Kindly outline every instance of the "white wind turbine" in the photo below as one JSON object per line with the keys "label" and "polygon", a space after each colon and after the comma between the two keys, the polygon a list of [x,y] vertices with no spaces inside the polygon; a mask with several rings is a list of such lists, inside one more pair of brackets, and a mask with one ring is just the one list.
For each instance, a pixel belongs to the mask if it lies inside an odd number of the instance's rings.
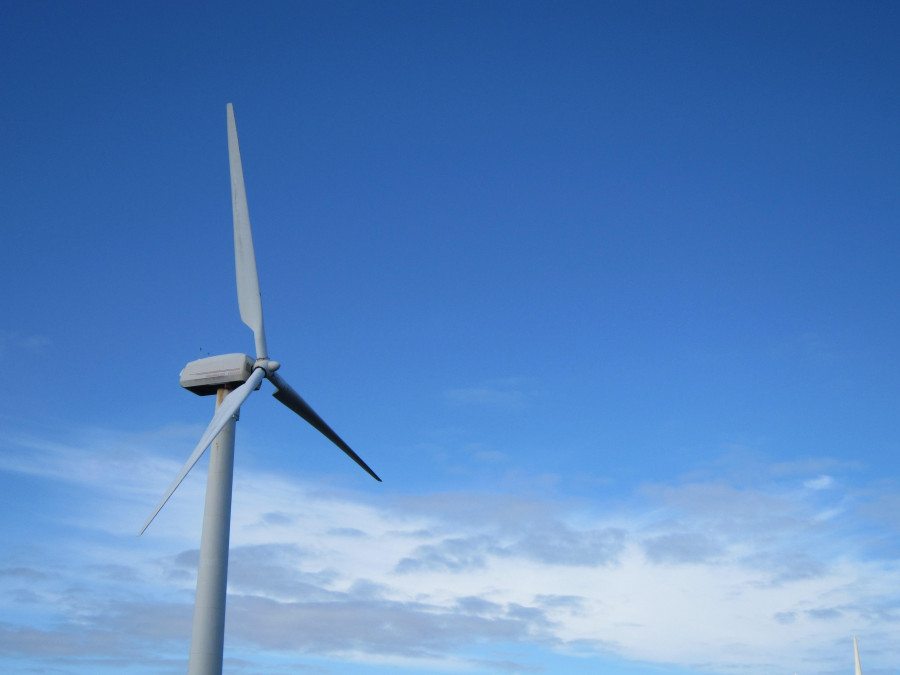
{"label": "white wind turbine", "polygon": [[237,287],[241,320],[254,331],[256,350],[256,360],[244,354],[231,354],[204,358],[187,364],[180,375],[180,385],[199,395],[217,394],[215,415],[194,450],[138,534],[143,533],[206,449],[212,444],[203,522],[188,673],[192,675],[220,675],[222,671],[227,573],[231,508],[235,425],[241,405],[266,377],[277,389],[272,395],[329,439],[375,479],[381,480],[365,463],[276,372],[281,364],[268,358],[257,270],[233,108],[230,102],[227,106],[228,141],[232,196]]}

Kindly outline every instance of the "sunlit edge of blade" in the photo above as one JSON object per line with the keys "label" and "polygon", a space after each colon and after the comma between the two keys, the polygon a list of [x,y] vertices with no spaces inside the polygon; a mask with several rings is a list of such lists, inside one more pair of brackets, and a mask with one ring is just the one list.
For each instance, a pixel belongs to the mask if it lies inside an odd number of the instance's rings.
{"label": "sunlit edge of blade", "polygon": [[171,496],[205,451],[212,443],[227,423],[253,391],[260,383],[264,376],[263,369],[256,369],[245,383],[238,387],[225,397],[197,445],[180,472],[176,477],[138,534],[139,537],[156,517]]}
{"label": "sunlit edge of blade", "polygon": [[382,482],[381,478],[365,463],[311,407],[285,380],[275,373],[271,373],[267,376],[277,390],[273,395],[278,401],[300,416],[341,450],[378,482]]}

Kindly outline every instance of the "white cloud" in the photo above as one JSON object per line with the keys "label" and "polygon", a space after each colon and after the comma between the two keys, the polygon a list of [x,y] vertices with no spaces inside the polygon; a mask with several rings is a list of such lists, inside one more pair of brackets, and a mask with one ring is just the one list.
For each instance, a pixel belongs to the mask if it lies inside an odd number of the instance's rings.
{"label": "white cloud", "polygon": [[803,483],[804,487],[813,490],[823,490],[828,489],[834,486],[835,482],[831,476],[823,474],[815,478],[807,480]]}
{"label": "white cloud", "polygon": [[50,339],[42,335],[26,335],[16,331],[0,330],[0,355],[7,356],[14,356],[33,355],[42,353],[50,343]]}
{"label": "white cloud", "polygon": [[450,389],[445,392],[446,399],[453,404],[468,405],[498,409],[518,409],[524,407],[536,394],[524,388],[524,381],[519,378],[503,378],[488,381],[480,385],[471,387]]}
{"label": "white cloud", "polygon": [[[235,477],[228,639],[246,657],[264,653],[307,654],[418,668],[451,663],[461,671],[482,645],[525,643],[552,650],[588,652],[713,672],[766,672],[778,668],[825,672],[843,655],[847,634],[865,633],[873,653],[881,651],[886,659],[900,655],[887,633],[900,617],[900,562],[866,556],[867,541],[847,536],[849,514],[827,521],[815,518],[829,492],[793,490],[789,484],[737,488],[723,481],[647,485],[636,499],[619,503],[613,512],[592,511],[589,504],[491,494],[384,495],[376,497],[322,490],[286,476],[242,471]],[[61,554],[12,545],[0,559],[0,640],[31,633],[35,644],[52,637],[61,648],[97,659],[106,650],[136,658],[155,658],[141,646],[152,638],[178,653],[189,621],[204,481],[194,478],[140,541],[133,532],[177,465],[145,450],[150,435],[108,443],[94,459],[76,444],[30,442],[27,452],[5,453],[2,469],[74,486],[73,511],[54,516],[84,528],[64,540]],[[143,452],[108,462],[112,448],[140,445]],[[107,510],[84,506],[82,494],[93,494]],[[101,648],[102,638],[116,642]]]}

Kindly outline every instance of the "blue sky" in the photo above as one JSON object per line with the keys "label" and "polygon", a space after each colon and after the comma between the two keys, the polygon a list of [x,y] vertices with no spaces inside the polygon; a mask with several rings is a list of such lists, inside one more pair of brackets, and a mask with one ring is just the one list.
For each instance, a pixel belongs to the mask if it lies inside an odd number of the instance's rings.
{"label": "blue sky", "polygon": [[533,3],[514,2],[156,3],[5,3],[0,6],[0,163],[5,244],[0,250],[4,302],[0,352],[7,366],[0,416],[0,671],[27,673],[180,673],[186,668],[206,460],[202,460],[143,537],[134,536],[209,421],[213,403],[178,388],[180,368],[200,355],[253,350],[252,334],[239,320],[234,281],[224,104],[235,103],[271,355],[283,363],[282,374],[385,480],[379,485],[271,398],[268,382],[245,403],[238,428],[225,670],[238,674],[524,673],[731,674],[850,672],[856,633],[866,673],[892,672],[900,660],[900,543],[897,522],[900,440],[898,218],[900,211],[900,8],[892,3],[661,2]]}

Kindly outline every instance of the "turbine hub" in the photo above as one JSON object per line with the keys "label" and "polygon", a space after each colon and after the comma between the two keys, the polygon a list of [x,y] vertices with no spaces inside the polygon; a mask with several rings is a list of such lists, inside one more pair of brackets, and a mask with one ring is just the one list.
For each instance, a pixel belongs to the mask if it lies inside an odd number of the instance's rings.
{"label": "turbine hub", "polygon": [[262,368],[264,371],[267,377],[279,369],[281,364],[277,361],[271,360],[264,358],[260,358],[262,359],[258,359],[254,365],[255,368]]}

